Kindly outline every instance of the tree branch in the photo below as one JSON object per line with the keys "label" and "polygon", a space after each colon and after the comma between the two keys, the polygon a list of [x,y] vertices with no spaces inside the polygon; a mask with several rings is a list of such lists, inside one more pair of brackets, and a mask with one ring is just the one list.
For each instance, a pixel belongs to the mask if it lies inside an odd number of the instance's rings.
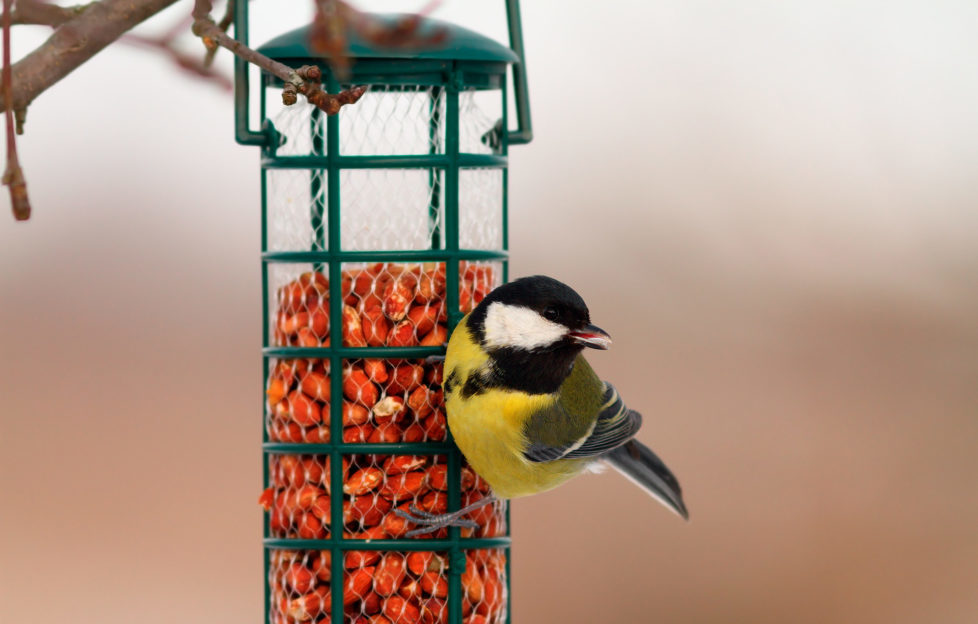
{"label": "tree branch", "polygon": [[290,105],[296,102],[296,93],[301,93],[313,104],[329,115],[336,115],[342,106],[357,102],[366,91],[366,87],[356,87],[337,94],[329,94],[322,89],[320,72],[317,67],[308,66],[295,70],[248,47],[226,34],[210,15],[212,4],[210,0],[196,0],[193,12],[194,22],[192,29],[197,36],[201,37],[209,50],[219,47],[223,47],[250,63],[281,79],[285,84],[283,91],[283,102]]}
{"label": "tree branch", "polygon": [[[172,5],[179,0],[93,0],[87,4],[65,7],[38,0],[15,0],[2,0],[5,63],[0,90],[0,108],[6,112],[7,140],[7,163],[2,182],[10,187],[14,213],[19,220],[28,218],[30,209],[23,172],[17,158],[15,135],[21,132],[27,106],[39,95],[140,23]],[[227,0],[224,17],[217,23],[211,18],[212,0],[194,0],[192,32],[204,41],[209,53],[203,65],[180,53],[173,44],[177,29],[160,38],[130,37],[131,42],[162,48],[183,67],[201,75],[212,77],[214,72],[208,66],[215,50],[222,47],[284,81],[283,102],[293,105],[299,94],[329,115],[336,115],[343,106],[357,102],[366,91],[366,87],[354,87],[334,95],[322,89],[322,76],[318,67],[312,65],[293,69],[241,44],[225,33],[233,20],[234,3],[249,0]],[[334,74],[342,80],[348,69],[347,31],[352,30],[377,45],[399,47],[437,44],[445,35],[438,30],[423,36],[418,32],[419,16],[409,16],[392,25],[358,10],[345,0],[313,0],[315,9],[310,45],[313,50],[324,55]],[[50,26],[55,29],[47,41],[11,66],[9,44],[12,23]],[[439,1],[433,0],[423,12],[430,11]]]}
{"label": "tree branch", "polygon": [[72,19],[62,23],[46,42],[13,65],[13,93],[4,96],[0,104],[4,108],[23,109],[41,93],[59,81],[134,26],[176,2],[178,0],[103,0],[91,4]]}
{"label": "tree branch", "polygon": [[43,25],[56,27],[77,17],[94,3],[64,7],[34,0],[18,0],[15,7],[11,13],[11,23],[17,25]]}
{"label": "tree branch", "polygon": [[[5,112],[7,154],[7,164],[1,181],[9,188],[13,213],[16,220],[26,220],[30,218],[31,209],[24,176],[19,161],[16,145],[16,136],[13,111],[9,107]],[[12,17],[11,12],[12,0],[3,0],[3,66],[2,89],[6,99],[10,100],[12,89],[11,52],[10,46]]]}

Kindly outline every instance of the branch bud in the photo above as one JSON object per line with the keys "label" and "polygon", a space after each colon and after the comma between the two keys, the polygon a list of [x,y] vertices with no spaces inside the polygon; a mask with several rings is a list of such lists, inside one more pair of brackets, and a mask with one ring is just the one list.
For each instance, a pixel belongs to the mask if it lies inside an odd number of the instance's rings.
{"label": "branch bud", "polygon": [[286,83],[283,88],[282,95],[283,104],[289,106],[295,104],[297,100],[297,91],[295,85],[291,83]]}

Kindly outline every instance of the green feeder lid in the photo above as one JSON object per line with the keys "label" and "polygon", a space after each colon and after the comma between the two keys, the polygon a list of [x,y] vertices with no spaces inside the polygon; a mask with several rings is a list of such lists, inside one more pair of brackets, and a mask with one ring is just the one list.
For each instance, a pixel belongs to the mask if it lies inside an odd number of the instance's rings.
{"label": "green feeder lid", "polygon": [[[440,20],[421,17],[418,32],[423,37],[439,29],[445,32],[445,39],[437,46],[427,49],[410,48],[406,49],[379,48],[365,41],[354,32],[349,33],[349,49],[351,58],[423,60],[450,60],[516,63],[520,59],[511,49],[488,37],[454,24]],[[258,48],[259,52],[273,59],[323,58],[321,54],[312,52],[309,45],[309,25],[280,35]],[[393,23],[403,18],[406,14],[378,14],[376,18]]]}

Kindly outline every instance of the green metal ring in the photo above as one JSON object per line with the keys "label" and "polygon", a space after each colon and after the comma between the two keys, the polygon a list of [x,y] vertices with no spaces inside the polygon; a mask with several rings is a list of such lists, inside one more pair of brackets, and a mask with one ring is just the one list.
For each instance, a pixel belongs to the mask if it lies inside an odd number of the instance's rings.
{"label": "green metal ring", "polygon": [[507,537],[495,537],[493,538],[461,538],[456,541],[449,539],[391,539],[385,540],[341,539],[337,540],[329,539],[320,540],[273,538],[265,538],[263,541],[265,549],[320,550],[331,548],[346,550],[436,551],[441,550],[450,550],[458,544],[465,550],[475,549],[506,548],[511,547],[511,539]]}
{"label": "green metal ring", "polygon": [[376,347],[372,348],[348,347],[266,347],[262,349],[264,357],[272,357],[292,359],[297,358],[327,359],[331,356],[337,356],[343,359],[379,358],[412,359],[419,359],[444,353],[444,347],[422,347]]}
{"label": "green metal ring", "polygon": [[446,442],[377,443],[300,443],[266,442],[261,445],[265,454],[327,454],[337,451],[341,453],[348,454],[395,455],[401,454],[420,455],[443,455],[452,451],[456,447]]}
{"label": "green metal ring", "polygon": [[[336,156],[331,158],[326,156],[264,156],[261,161],[261,166],[266,169],[323,169],[333,166],[343,169],[400,169],[419,168],[426,169],[447,167],[450,163],[449,156],[442,154],[419,154],[413,155],[379,156]],[[464,168],[504,168],[508,166],[508,157],[494,154],[477,154],[467,153],[458,155],[457,165]]]}
{"label": "green metal ring", "polygon": [[264,251],[261,256],[263,262],[289,263],[309,263],[352,262],[362,263],[385,262],[400,262],[483,261],[503,261],[508,259],[508,252],[499,250],[462,250],[440,249],[422,249],[420,250],[386,251],[345,251],[341,250],[305,251]]}

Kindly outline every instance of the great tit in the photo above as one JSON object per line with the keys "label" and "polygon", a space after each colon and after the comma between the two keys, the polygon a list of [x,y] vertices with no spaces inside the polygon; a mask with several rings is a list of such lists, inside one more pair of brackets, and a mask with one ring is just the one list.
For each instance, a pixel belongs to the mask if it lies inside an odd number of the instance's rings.
{"label": "great tit", "polygon": [[[633,438],[641,426],[641,414],[627,408],[612,385],[600,380],[582,355],[583,348],[607,349],[612,341],[606,332],[591,324],[587,305],[573,289],[549,276],[524,277],[496,288],[457,325],[450,339],[444,363],[447,421],[455,442],[473,469],[489,483],[496,498],[514,498],[551,490],[599,461],[605,461],[685,520],[689,518],[677,479],[651,450]],[[445,525],[472,526],[461,518],[469,508],[441,516],[419,513],[410,518],[425,527],[412,533],[419,534]],[[493,497],[486,497],[476,505],[488,503]]]}

